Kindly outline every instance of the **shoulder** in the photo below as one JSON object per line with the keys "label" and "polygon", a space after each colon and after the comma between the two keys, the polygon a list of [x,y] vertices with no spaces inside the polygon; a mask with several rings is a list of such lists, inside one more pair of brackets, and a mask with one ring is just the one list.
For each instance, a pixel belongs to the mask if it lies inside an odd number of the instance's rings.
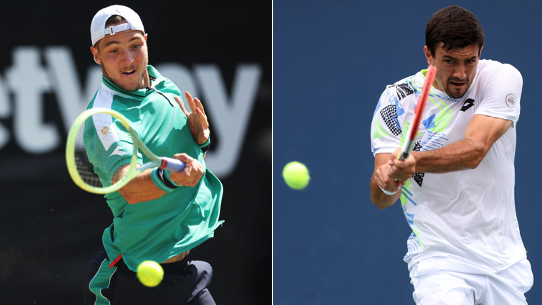
{"label": "shoulder", "polygon": [[492,81],[503,81],[518,82],[523,83],[523,79],[521,73],[513,65],[505,63],[504,64],[497,61],[489,60],[481,60],[479,64],[478,73],[478,77],[481,82]]}
{"label": "shoulder", "polygon": [[101,86],[97,91],[94,96],[94,97],[88,107],[88,109],[97,108],[113,109],[113,104],[119,100],[117,99],[122,98],[122,97],[112,90],[108,88],[105,86]]}
{"label": "shoulder", "polygon": [[147,68],[150,76],[158,81],[158,82],[155,86],[156,89],[162,92],[166,93],[170,93],[176,95],[181,95],[181,93],[178,87],[168,78],[163,76],[157,69],[150,65],[148,65]]}
{"label": "shoulder", "polygon": [[87,109],[92,109],[94,106],[94,102],[98,93],[99,89],[98,89],[94,95],[92,99],[89,104],[88,104],[86,109],[89,110]]}
{"label": "shoulder", "polygon": [[415,79],[416,75],[413,75],[400,80],[390,85],[387,85],[381,96],[381,102],[396,103],[405,98],[416,93],[417,87],[415,83]]}
{"label": "shoulder", "polygon": [[182,94],[180,90],[177,86],[177,85],[173,83],[174,82],[167,78],[163,78],[163,80],[160,85],[161,85],[159,89],[160,91],[173,94],[178,96],[182,96]]}
{"label": "shoulder", "polygon": [[[100,108],[113,110],[119,113],[131,122],[135,123],[141,121],[141,99],[112,90],[103,84],[93,98],[87,109]],[[133,129],[137,131],[138,126],[137,124],[132,126]]]}

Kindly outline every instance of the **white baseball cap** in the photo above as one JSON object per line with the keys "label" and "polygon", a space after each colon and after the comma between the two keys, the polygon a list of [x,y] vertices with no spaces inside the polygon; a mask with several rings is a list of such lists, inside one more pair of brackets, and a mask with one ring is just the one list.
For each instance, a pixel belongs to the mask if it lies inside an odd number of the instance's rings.
{"label": "white baseball cap", "polygon": [[[96,42],[105,37],[106,34],[113,35],[116,33],[128,30],[138,30],[145,33],[143,24],[138,14],[128,7],[120,5],[113,5],[108,7],[104,8],[97,12],[92,21],[90,29],[92,44],[94,46]],[[119,25],[111,26],[106,29],[105,26],[106,21],[113,15],[118,15],[123,17],[128,23]]]}

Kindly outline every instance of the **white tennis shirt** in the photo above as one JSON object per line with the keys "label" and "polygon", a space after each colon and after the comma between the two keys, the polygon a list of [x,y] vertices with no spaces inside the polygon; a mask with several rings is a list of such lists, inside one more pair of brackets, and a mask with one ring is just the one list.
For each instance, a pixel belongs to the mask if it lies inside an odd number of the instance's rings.
{"label": "white tennis shirt", "polygon": [[[511,65],[489,60],[481,60],[474,80],[469,90],[463,97],[455,99],[432,87],[415,141],[414,150],[423,151],[437,149],[463,139],[467,126],[474,115],[484,115],[509,120],[514,122],[501,138],[496,141],[477,168],[441,174],[417,173],[402,187],[401,205],[408,223],[413,231],[407,242],[408,249],[404,259],[410,269],[415,263],[425,258],[438,256],[451,257],[473,263],[494,272],[498,272],[526,257],[526,252],[521,238],[515,210],[514,192],[515,176],[514,162],[516,141],[516,125],[520,112],[520,101],[523,81],[520,72]],[[426,70],[422,70],[416,74],[387,87],[381,96],[374,114],[371,128],[372,150],[374,155],[381,153],[391,153],[402,144],[414,115],[415,106],[420,96]]]}

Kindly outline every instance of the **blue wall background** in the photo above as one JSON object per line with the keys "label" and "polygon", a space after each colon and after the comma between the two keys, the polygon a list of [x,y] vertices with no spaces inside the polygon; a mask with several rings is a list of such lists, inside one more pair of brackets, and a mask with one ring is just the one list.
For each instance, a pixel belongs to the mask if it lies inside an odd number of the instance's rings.
{"label": "blue wall background", "polygon": [[[542,3],[533,1],[424,1],[372,1],[274,0],[274,94],[273,117],[274,126],[273,207],[274,304],[414,304],[407,266],[402,260],[410,230],[398,204],[384,211],[379,210],[370,201],[369,181],[373,171],[374,159],[370,150],[370,124],[377,101],[385,86],[427,67],[423,52],[425,28],[428,20],[439,9],[454,4],[467,8],[476,15],[483,27],[486,36],[482,58],[513,64],[522,73],[524,81],[516,151],[516,209],[522,235],[535,276],[535,285],[526,295],[529,304],[542,304],[542,285],[537,281],[542,274],[542,261],[540,185],[540,146],[538,138],[542,101],[539,97],[542,41]],[[290,190],[283,182],[281,173],[284,165],[293,159],[305,163],[311,171],[311,184],[303,191]]]}

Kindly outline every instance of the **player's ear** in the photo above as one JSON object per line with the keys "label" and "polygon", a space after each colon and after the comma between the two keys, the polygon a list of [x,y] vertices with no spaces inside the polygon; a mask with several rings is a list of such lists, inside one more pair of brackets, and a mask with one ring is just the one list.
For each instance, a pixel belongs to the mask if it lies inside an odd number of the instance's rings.
{"label": "player's ear", "polygon": [[93,46],[90,47],[91,52],[93,55],[94,60],[97,64],[101,65],[101,61],[99,56],[99,52],[98,49]]}
{"label": "player's ear", "polygon": [[145,34],[144,36],[145,42],[147,42],[147,38],[148,34]]}
{"label": "player's ear", "polygon": [[426,46],[424,46],[424,53],[426,58],[429,65],[433,65],[433,61],[434,61],[433,57],[432,57],[430,49]]}
{"label": "player's ear", "polygon": [[478,57],[480,60],[481,56],[481,53],[483,49],[483,46],[482,46],[479,51]]}

